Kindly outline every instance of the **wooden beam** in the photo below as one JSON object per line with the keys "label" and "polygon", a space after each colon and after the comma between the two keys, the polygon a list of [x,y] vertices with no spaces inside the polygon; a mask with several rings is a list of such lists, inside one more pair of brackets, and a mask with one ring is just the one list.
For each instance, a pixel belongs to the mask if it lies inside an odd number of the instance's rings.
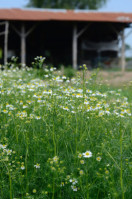
{"label": "wooden beam", "polygon": [[[36,23],[33,27],[26,32],[25,33],[26,38],[36,27],[37,25]],[[15,26],[11,24],[12,29],[21,37],[21,31],[18,30]]]}
{"label": "wooden beam", "polygon": [[73,64],[73,68],[76,69],[77,69],[77,26],[78,25],[74,24],[73,29],[73,35],[72,48]]}
{"label": "wooden beam", "polygon": [[123,29],[121,33],[122,46],[121,49],[121,67],[123,73],[125,70],[125,42],[124,29]]}
{"label": "wooden beam", "polygon": [[111,27],[111,29],[117,34],[115,35],[119,35],[119,30],[118,32],[114,25],[110,24],[112,23],[107,23],[107,26]]}
{"label": "wooden beam", "polygon": [[77,33],[77,38],[78,38],[88,29],[91,24],[90,22],[89,24],[84,27],[81,31]]}
{"label": "wooden beam", "polygon": [[77,67],[78,63],[77,65],[78,56],[77,58],[78,52],[78,39],[88,28],[91,24],[90,22],[89,24],[84,27],[81,31],[77,33],[77,24],[74,24],[73,29],[73,33],[72,48],[72,60],[73,64],[72,62],[73,68],[77,70]]}
{"label": "wooden beam", "polygon": [[34,30],[37,25],[35,25],[30,29],[26,32],[25,26],[24,22],[21,26],[21,31],[20,31],[13,25],[11,25],[15,32],[20,36],[21,40],[21,62],[22,66],[25,66],[26,64],[26,37]]}
{"label": "wooden beam", "polygon": [[5,26],[5,32],[4,45],[4,65],[6,65],[8,56],[8,37],[9,27],[9,23],[10,22],[6,21]]}
{"label": "wooden beam", "polygon": [[35,29],[37,25],[36,23],[33,27],[26,32],[26,38],[32,31],[33,33],[34,28]]}
{"label": "wooden beam", "polygon": [[21,62],[22,66],[25,66],[26,64],[26,36],[25,32],[26,34],[25,26],[26,25],[22,24],[21,29],[21,35],[20,33],[21,41]]}
{"label": "wooden beam", "polygon": [[5,25],[6,23],[6,21],[2,22],[0,22],[0,25]]}
{"label": "wooden beam", "polygon": [[5,32],[1,32],[0,35],[1,37],[1,35],[5,35]]}
{"label": "wooden beam", "polygon": [[21,37],[21,33],[15,26],[11,24],[12,29]]}

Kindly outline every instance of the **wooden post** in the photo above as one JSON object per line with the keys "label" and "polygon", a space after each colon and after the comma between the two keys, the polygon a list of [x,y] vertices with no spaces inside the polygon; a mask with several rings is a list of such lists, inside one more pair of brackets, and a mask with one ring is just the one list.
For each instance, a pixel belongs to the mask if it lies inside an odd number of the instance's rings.
{"label": "wooden post", "polygon": [[7,20],[5,23],[5,32],[4,45],[4,65],[6,65],[8,56],[8,35],[9,27],[9,23]]}
{"label": "wooden post", "polygon": [[124,30],[123,28],[121,35],[122,44],[121,51],[121,67],[123,73],[125,70],[125,41]]}
{"label": "wooden post", "polygon": [[22,66],[25,66],[26,64],[26,35],[25,26],[26,25],[22,24],[21,29],[21,35],[20,33],[21,41],[21,62]]}
{"label": "wooden post", "polygon": [[73,28],[73,41],[72,46],[73,60],[73,68],[76,69],[77,69],[77,25],[74,25]]}
{"label": "wooden post", "polygon": [[26,32],[25,25],[26,24],[22,24],[21,29],[21,31],[18,30],[15,26],[11,25],[11,26],[18,35],[20,36],[21,40],[21,62],[22,66],[25,66],[26,64],[26,37],[35,29],[36,25],[35,25],[30,29]]}

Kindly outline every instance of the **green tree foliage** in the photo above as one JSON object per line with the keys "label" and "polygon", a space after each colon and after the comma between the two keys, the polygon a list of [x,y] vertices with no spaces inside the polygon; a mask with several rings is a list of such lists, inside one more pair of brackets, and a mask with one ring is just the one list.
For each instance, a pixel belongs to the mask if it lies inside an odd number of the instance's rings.
{"label": "green tree foliage", "polygon": [[97,9],[101,7],[105,4],[107,0],[79,0],[81,1],[77,0],[29,0],[28,8],[29,7],[46,8],[57,8],[74,9]]}

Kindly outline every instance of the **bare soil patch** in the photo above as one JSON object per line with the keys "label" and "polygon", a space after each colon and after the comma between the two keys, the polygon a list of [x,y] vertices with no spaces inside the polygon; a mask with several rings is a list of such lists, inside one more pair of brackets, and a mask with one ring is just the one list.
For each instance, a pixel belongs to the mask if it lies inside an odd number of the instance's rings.
{"label": "bare soil patch", "polygon": [[121,72],[110,72],[103,71],[99,72],[99,78],[101,78],[103,82],[105,81],[109,82],[107,83],[114,86],[121,86],[125,84],[125,85],[129,83],[131,80],[132,82],[132,72],[123,72],[125,73]]}
{"label": "bare soil patch", "polygon": [[[114,86],[122,86],[130,83],[131,81],[132,83],[132,73],[131,71],[129,72],[111,71],[113,72],[109,71],[100,71],[98,74],[98,80],[102,82],[102,83],[106,83],[111,85]],[[92,72],[91,71],[87,73],[87,77],[89,77],[90,76]]]}

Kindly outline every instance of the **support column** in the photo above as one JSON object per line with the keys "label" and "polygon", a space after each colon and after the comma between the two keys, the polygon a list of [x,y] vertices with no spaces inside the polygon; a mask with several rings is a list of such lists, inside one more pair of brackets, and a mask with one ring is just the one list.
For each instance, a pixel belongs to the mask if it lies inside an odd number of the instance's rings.
{"label": "support column", "polygon": [[36,24],[26,32],[25,24],[23,23],[21,27],[21,31],[18,30],[15,26],[11,25],[14,31],[20,36],[21,42],[21,62],[22,66],[25,66],[26,64],[26,37],[35,29],[36,25]]}
{"label": "support column", "polygon": [[73,38],[72,49],[73,63],[73,68],[76,69],[77,69],[77,25],[74,25],[73,28]]}
{"label": "support column", "polygon": [[4,45],[4,65],[6,65],[8,56],[8,37],[9,27],[9,23],[7,20],[5,23],[5,32]]}
{"label": "support column", "polygon": [[125,70],[125,41],[124,30],[123,28],[121,35],[122,44],[121,51],[121,67],[123,73]]}
{"label": "support column", "polygon": [[21,35],[20,33],[21,41],[21,62],[22,66],[25,66],[26,64],[26,35],[25,26],[26,25],[22,24],[21,29]]}

